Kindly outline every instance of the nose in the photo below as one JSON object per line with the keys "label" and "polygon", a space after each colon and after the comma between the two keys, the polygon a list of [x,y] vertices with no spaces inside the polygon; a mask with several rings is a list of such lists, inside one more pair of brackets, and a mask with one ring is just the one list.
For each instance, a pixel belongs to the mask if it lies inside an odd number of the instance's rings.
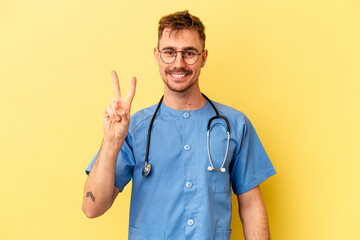
{"label": "nose", "polygon": [[186,63],[185,62],[182,54],[184,53],[182,52],[177,52],[176,54],[176,58],[174,62],[173,61],[173,66],[177,68],[184,68],[186,67]]}

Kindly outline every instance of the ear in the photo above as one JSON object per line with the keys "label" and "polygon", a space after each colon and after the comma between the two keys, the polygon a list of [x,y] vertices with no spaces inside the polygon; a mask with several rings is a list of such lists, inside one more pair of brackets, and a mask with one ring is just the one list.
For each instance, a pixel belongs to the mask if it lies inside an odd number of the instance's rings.
{"label": "ear", "polygon": [[159,63],[159,51],[157,47],[155,47],[154,50],[154,55],[155,61],[158,66]]}
{"label": "ear", "polygon": [[207,59],[208,54],[208,50],[204,50],[204,51],[201,55],[202,60],[201,67],[204,67]]}

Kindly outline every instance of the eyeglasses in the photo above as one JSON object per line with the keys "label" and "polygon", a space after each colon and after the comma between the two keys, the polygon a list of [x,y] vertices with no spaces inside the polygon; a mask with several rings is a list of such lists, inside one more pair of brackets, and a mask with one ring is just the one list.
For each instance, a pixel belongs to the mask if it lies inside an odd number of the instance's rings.
{"label": "eyeglasses", "polygon": [[182,57],[186,64],[188,65],[192,65],[196,63],[198,61],[199,57],[204,50],[200,53],[199,54],[196,50],[190,49],[182,51],[176,51],[172,49],[164,49],[161,51],[159,51],[161,60],[165,63],[167,64],[171,64],[172,63],[176,60],[177,56],[177,53],[181,52],[182,53]]}

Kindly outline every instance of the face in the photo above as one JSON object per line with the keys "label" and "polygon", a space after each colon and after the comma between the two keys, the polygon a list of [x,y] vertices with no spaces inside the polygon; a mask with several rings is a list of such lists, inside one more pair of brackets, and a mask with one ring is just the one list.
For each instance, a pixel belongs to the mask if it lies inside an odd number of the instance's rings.
{"label": "face", "polygon": [[[163,35],[159,41],[159,47],[154,49],[155,60],[159,67],[160,74],[165,84],[165,90],[176,92],[185,92],[194,87],[198,87],[198,80],[201,70],[205,65],[208,53],[206,49],[203,53],[202,43],[197,32],[192,30],[173,31],[170,35],[169,29],[164,29]],[[176,59],[172,64],[166,64],[161,60],[159,50],[161,51],[164,49],[172,49],[176,51],[182,51],[190,49],[195,49],[199,53],[201,53],[198,60],[195,64],[191,65],[186,64],[182,56],[182,53],[178,52]]]}

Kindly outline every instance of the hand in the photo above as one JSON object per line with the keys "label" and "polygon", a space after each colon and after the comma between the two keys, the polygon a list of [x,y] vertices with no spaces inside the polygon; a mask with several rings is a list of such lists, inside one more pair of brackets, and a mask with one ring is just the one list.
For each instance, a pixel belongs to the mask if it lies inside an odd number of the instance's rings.
{"label": "hand", "polygon": [[130,88],[127,96],[123,99],[121,96],[121,94],[118,77],[115,71],[112,71],[111,73],[113,81],[115,99],[111,101],[110,105],[106,108],[103,117],[103,121],[104,141],[113,143],[118,144],[126,138],[129,126],[130,120],[130,116],[131,104],[133,100],[135,94],[136,84],[136,79],[134,76],[132,79]]}

